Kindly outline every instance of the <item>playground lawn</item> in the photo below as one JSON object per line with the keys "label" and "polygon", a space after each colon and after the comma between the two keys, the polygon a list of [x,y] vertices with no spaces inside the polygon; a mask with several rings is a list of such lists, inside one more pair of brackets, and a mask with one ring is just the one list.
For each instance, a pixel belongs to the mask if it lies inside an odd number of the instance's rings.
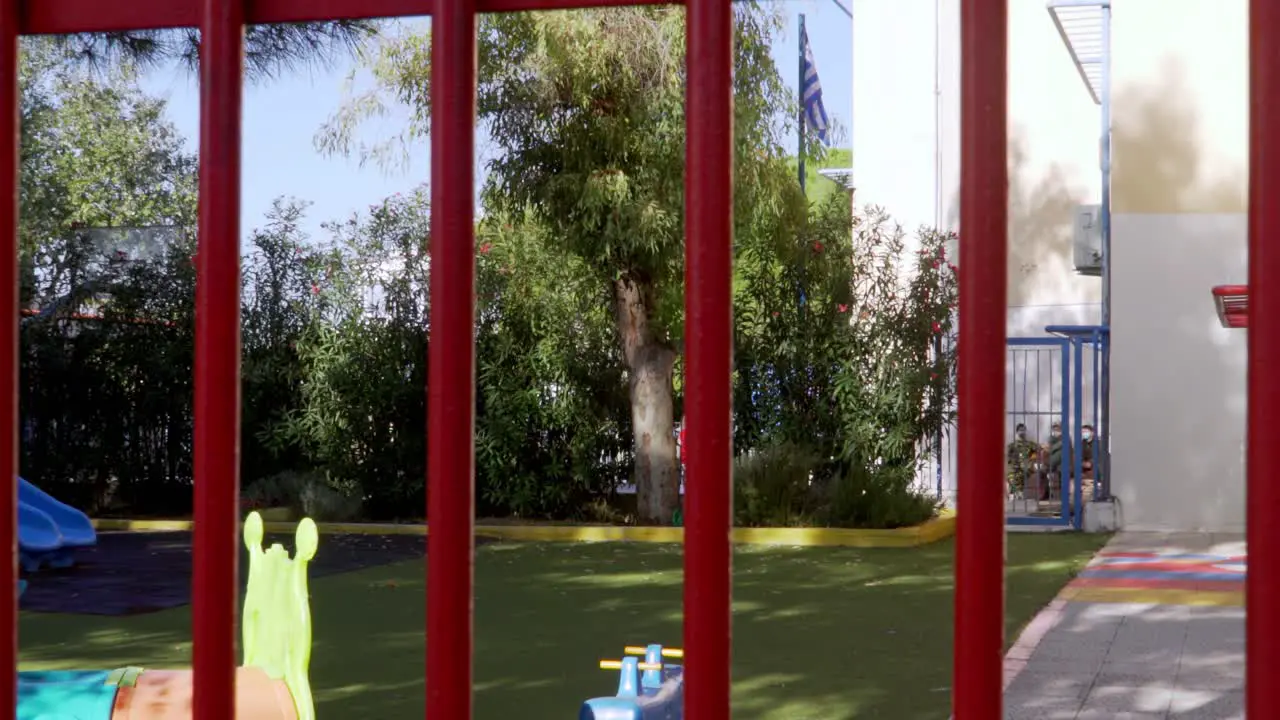
{"label": "playground lawn", "polygon": [[[735,718],[769,720],[892,718],[896,720],[944,719],[948,716],[952,619],[952,542],[917,549],[896,550],[740,548],[735,557],[734,698]],[[596,669],[597,659],[618,657],[624,644],[680,644],[681,562],[679,546],[631,544],[493,544],[479,548],[476,563],[476,717],[573,718],[584,698],[612,693],[617,674]],[[421,718],[423,714],[424,568],[414,561],[318,579],[312,583],[314,635],[312,678],[320,718]],[[20,656],[24,669],[172,666],[189,663],[189,608],[118,618],[23,613]],[[1009,536],[1006,626],[1010,641],[1107,539],[1080,534],[1031,534]]]}

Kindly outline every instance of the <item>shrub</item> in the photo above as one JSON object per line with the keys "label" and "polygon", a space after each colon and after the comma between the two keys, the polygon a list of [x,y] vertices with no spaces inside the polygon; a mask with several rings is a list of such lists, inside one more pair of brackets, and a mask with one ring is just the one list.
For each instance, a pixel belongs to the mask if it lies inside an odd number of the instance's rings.
{"label": "shrub", "polygon": [[883,528],[918,523],[937,511],[937,503],[913,490],[916,472],[953,416],[955,356],[952,343],[941,342],[952,331],[957,293],[955,269],[946,259],[945,248],[953,236],[925,229],[917,235],[916,252],[909,252],[903,231],[877,208],[852,216],[847,196],[812,208],[789,254],[772,246],[747,248],[738,270],[744,281],[739,284],[736,313],[735,449],[749,456],[758,448],[803,446],[812,456],[803,487],[822,487],[821,499],[806,499],[798,515],[799,487],[788,487],[795,470],[762,469],[779,462],[774,450],[751,460],[767,477],[749,480],[738,492],[740,523],[755,524],[812,521],[838,526]]}
{"label": "shrub", "polygon": [[758,450],[738,458],[734,466],[734,516],[736,525],[748,527],[771,526],[792,526],[810,524],[817,516],[816,494],[813,489],[815,472],[821,472],[819,456],[811,450],[795,443],[783,443]]}
{"label": "shrub", "polygon": [[935,496],[919,492],[908,483],[889,483],[862,464],[852,464],[833,477],[829,485],[824,517],[825,524],[836,527],[877,528],[889,529],[917,525],[934,517],[941,508],[941,501]]}
{"label": "shrub", "polygon": [[243,510],[253,509],[287,507],[295,517],[309,517],[317,521],[346,522],[360,519],[362,503],[360,499],[334,488],[325,477],[317,473],[303,473],[287,471],[263,478],[249,485],[242,493]]}

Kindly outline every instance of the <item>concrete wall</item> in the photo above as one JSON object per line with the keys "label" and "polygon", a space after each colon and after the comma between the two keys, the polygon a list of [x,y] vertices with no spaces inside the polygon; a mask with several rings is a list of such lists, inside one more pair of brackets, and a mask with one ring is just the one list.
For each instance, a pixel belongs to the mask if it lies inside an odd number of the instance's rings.
{"label": "concrete wall", "polygon": [[1244,282],[1246,273],[1247,74],[1247,4],[1242,0],[1179,0],[1175,7],[1161,0],[1117,1],[1113,19],[1115,172],[1113,180],[1113,488],[1122,503],[1122,521],[1131,529],[1242,530],[1244,521],[1243,448],[1245,402],[1245,331],[1219,328],[1209,293],[1212,285]]}

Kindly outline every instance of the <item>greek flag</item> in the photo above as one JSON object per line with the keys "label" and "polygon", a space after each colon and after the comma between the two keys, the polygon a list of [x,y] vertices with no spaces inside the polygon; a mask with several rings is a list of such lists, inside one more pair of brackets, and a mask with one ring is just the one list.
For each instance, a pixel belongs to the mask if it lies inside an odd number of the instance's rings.
{"label": "greek flag", "polygon": [[802,29],[803,61],[803,78],[801,90],[802,103],[805,115],[806,124],[812,129],[821,141],[826,145],[829,124],[826,110],[823,103],[821,86],[817,73],[816,66],[806,30]]}

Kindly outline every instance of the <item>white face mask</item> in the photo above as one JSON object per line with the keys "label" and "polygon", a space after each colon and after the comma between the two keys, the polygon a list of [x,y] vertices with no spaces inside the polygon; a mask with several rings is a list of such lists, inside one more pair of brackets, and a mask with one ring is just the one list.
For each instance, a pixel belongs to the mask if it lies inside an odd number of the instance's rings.
{"label": "white face mask", "polygon": [[1087,441],[1091,441],[1093,438],[1093,434],[1090,432],[1084,432],[1082,438],[1083,436],[1083,440]]}

